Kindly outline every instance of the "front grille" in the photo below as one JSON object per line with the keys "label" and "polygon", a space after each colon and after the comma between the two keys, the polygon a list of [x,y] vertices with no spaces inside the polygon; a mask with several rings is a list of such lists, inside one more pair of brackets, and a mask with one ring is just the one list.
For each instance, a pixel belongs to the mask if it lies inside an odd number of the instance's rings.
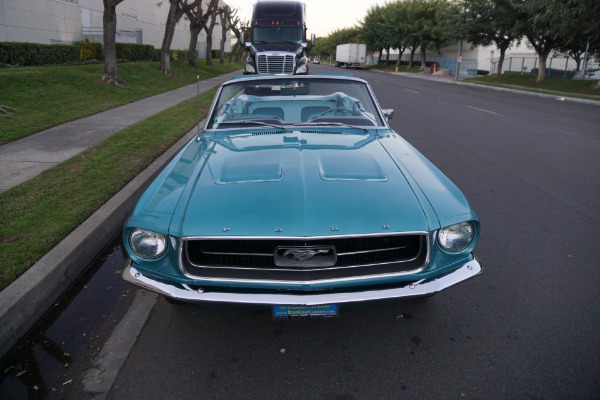
{"label": "front grille", "polygon": [[263,74],[292,74],[294,69],[295,55],[273,55],[259,54],[257,57],[257,63],[258,73]]}
{"label": "front grille", "polygon": [[[181,265],[188,275],[200,278],[298,282],[343,279],[386,274],[399,274],[417,271],[425,266],[427,258],[427,236],[423,234],[398,235],[331,237],[314,239],[308,238],[269,239],[255,238],[241,239],[213,238],[184,240],[181,255]],[[322,256],[327,262],[319,264],[319,256],[292,265],[277,263],[276,253],[280,258],[286,249],[305,250],[334,249],[335,254],[333,266],[330,255]]]}

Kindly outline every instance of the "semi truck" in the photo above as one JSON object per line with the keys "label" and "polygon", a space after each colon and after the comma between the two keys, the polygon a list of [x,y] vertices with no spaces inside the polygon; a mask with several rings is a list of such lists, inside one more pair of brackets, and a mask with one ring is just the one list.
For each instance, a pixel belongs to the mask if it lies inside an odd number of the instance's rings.
{"label": "semi truck", "polygon": [[[308,49],[305,4],[298,1],[259,1],[254,4],[249,39],[242,33],[241,40],[248,53],[244,70],[244,74],[308,74],[308,60],[306,54]],[[316,37],[312,34],[310,44],[314,45]]]}
{"label": "semi truck", "polygon": [[336,47],[336,67],[353,68],[363,68],[365,64],[366,60],[366,44],[352,43],[345,44],[341,44]]}

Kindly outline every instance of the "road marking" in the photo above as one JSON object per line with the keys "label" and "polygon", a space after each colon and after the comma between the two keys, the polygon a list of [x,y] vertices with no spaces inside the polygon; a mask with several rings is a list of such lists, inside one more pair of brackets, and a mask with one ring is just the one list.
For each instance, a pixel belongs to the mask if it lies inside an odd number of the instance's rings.
{"label": "road marking", "polygon": [[96,358],[92,363],[93,367],[87,371],[82,381],[85,391],[94,395],[92,400],[103,400],[112,386],[117,377],[120,369],[129,355],[158,298],[158,294],[141,289],[137,289],[135,298],[132,304],[111,335]]}
{"label": "road marking", "polygon": [[405,88],[404,90],[409,92],[419,94],[420,92],[408,89]]}
{"label": "road marking", "polygon": [[496,115],[500,116],[504,116],[503,115],[495,112],[479,108],[471,106],[467,106],[465,107],[480,111]]}

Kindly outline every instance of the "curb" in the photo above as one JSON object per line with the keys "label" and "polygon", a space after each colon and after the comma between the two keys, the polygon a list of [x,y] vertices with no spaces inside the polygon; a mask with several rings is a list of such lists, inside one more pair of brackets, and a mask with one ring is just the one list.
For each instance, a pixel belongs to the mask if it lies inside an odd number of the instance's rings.
{"label": "curb", "polygon": [[14,282],[0,292],[0,358],[4,357],[39,321],[51,307],[88,267],[104,249],[106,245],[114,240],[146,188],[182,147],[197,134],[198,128],[194,127],[114,196]]}

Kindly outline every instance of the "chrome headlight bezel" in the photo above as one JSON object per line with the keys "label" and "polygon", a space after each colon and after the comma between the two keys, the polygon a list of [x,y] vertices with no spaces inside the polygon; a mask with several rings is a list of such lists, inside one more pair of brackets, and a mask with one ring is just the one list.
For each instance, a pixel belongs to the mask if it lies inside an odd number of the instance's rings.
{"label": "chrome headlight bezel", "polygon": [[129,246],[136,256],[142,259],[156,259],[164,255],[168,247],[168,239],[166,235],[148,230],[137,228],[133,228],[129,234]]}
{"label": "chrome headlight bezel", "polygon": [[470,221],[466,221],[439,229],[437,233],[437,241],[440,247],[445,251],[452,253],[458,253],[468,248],[472,243],[475,238],[476,232],[475,225]]}

